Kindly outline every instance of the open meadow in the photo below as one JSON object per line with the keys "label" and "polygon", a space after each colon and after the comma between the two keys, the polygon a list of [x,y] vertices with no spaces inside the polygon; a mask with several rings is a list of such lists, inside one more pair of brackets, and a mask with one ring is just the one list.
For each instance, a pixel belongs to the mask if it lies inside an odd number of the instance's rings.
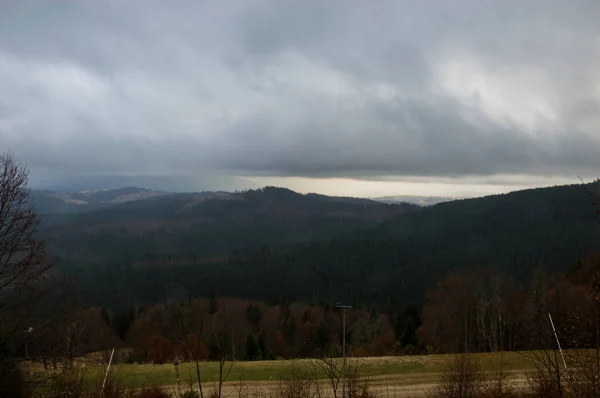
{"label": "open meadow", "polygon": [[[377,396],[390,397],[424,396],[439,382],[443,372],[455,357],[451,355],[406,355],[408,356],[356,358],[348,359],[348,368],[359,369],[359,378],[368,383]],[[295,375],[316,380],[324,392],[322,396],[329,396],[331,390],[324,363],[316,359],[239,362],[228,363],[224,366],[227,378],[223,385],[223,396],[240,396],[240,390],[256,391],[255,390],[267,391],[275,389],[285,380]],[[131,388],[139,388],[145,386],[160,386],[177,396],[178,387],[175,364],[117,364],[110,367],[110,377],[121,385]],[[529,354],[516,352],[473,354],[471,358],[476,359],[484,372],[495,373],[502,369],[508,381],[516,387],[524,387],[527,382],[527,373],[533,370],[534,366]],[[200,370],[205,392],[217,387],[219,378],[219,362],[200,362]],[[196,366],[195,362],[184,362],[177,365],[180,378],[179,391],[189,390],[190,382],[197,389]],[[106,368],[101,365],[93,365],[96,361],[88,360],[88,377],[98,380],[102,378]]]}

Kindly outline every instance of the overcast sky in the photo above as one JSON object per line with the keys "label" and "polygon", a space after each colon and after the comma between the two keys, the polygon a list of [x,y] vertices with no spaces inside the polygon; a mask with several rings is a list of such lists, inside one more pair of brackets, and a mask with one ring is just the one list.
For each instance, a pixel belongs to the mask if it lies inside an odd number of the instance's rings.
{"label": "overcast sky", "polygon": [[375,0],[232,1],[92,0],[55,1],[1,0],[0,5],[0,149],[9,148],[30,166],[32,182],[81,174],[167,176],[243,177],[257,184],[284,185],[296,190],[362,196],[401,194],[434,195],[474,195],[537,186],[577,182],[577,174],[589,179],[600,175],[600,0],[447,0],[431,1]]}

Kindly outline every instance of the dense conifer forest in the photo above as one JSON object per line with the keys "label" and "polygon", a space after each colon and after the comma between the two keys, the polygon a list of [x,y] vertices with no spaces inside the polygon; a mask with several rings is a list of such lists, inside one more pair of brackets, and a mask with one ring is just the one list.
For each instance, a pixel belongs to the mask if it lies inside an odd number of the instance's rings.
{"label": "dense conifer forest", "polygon": [[[97,203],[84,210],[43,212],[40,231],[83,309],[81,315],[93,326],[85,333],[101,333],[103,338],[88,336],[80,346],[81,353],[117,344],[135,347],[138,356],[154,359],[157,344],[164,361],[178,350],[171,337],[185,331],[177,321],[184,313],[194,321],[211,327],[189,326],[187,332],[203,329],[204,356],[217,355],[210,339],[229,339],[232,332],[241,338],[226,344],[251,358],[314,356],[326,349],[340,348],[340,313],[333,308],[340,299],[353,306],[348,337],[355,355],[384,355],[402,352],[521,349],[532,346],[530,325],[535,315],[531,302],[535,284],[544,284],[545,294],[557,289],[587,288],[588,279],[572,275],[593,274],[599,257],[592,255],[600,245],[600,234],[593,199],[598,183],[535,189],[421,207],[407,204],[391,205],[360,199],[305,195],[276,187],[233,193],[164,194],[122,203]],[[34,198],[42,209],[47,196],[39,194]],[[501,325],[493,324],[500,311],[505,322]]]}

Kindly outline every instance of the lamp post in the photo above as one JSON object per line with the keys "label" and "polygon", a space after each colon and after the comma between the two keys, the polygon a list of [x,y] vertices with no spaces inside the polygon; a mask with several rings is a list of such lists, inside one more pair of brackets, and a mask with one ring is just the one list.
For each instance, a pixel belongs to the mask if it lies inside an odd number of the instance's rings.
{"label": "lamp post", "polygon": [[32,332],[33,331],[33,327],[30,327],[25,330],[25,343],[26,359],[29,359],[28,350],[28,334]]}
{"label": "lamp post", "polygon": [[30,371],[30,365],[28,349],[28,337],[29,333],[33,332],[33,327],[28,327],[25,331],[25,355],[27,363],[27,372],[29,375]]}
{"label": "lamp post", "polygon": [[342,394],[342,398],[346,398],[346,392],[345,394],[346,388],[346,342],[345,319],[346,321],[345,313],[346,309],[353,308],[348,305],[344,305],[338,302],[335,307],[342,309],[343,317],[343,342],[342,346],[343,356],[343,369],[342,371],[343,375]]}

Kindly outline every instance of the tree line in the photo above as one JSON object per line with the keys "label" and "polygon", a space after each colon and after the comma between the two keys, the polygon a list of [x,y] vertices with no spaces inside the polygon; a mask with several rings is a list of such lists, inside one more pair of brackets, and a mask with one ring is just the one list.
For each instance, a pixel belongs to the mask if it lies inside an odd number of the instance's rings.
{"label": "tree line", "polygon": [[[592,254],[572,265],[566,273],[552,275],[539,268],[528,284],[521,283],[494,270],[478,269],[467,272],[451,271],[432,288],[428,290],[421,306],[415,303],[402,307],[371,307],[359,305],[348,312],[346,336],[351,356],[378,356],[408,353],[463,353],[526,350],[544,348],[553,341],[549,319],[551,313],[564,348],[584,346],[581,333],[590,336],[594,334],[600,306],[596,306],[600,289],[600,254]],[[283,301],[274,305],[246,299],[216,297],[212,292],[205,298],[172,299],[166,302],[114,310],[98,307],[90,307],[80,312],[84,320],[78,354],[117,346],[134,348],[131,355],[144,361],[169,360],[185,351],[181,345],[185,335],[191,332],[204,360],[215,359],[221,347],[229,356],[244,360],[319,356],[326,352],[339,354],[342,337],[341,313],[333,305]],[[595,341],[588,336],[588,345]]]}
{"label": "tree line", "polygon": [[[554,348],[557,337],[563,348],[589,348],[595,345],[600,336],[598,327],[600,280],[600,253],[594,253],[572,265],[565,273],[552,275],[541,269],[537,269],[528,285],[521,284],[496,272],[479,271],[466,273],[451,272],[426,295],[422,311],[422,322],[417,331],[417,336],[422,343],[444,353],[463,353],[526,350]],[[554,337],[551,317],[557,333]]]}

